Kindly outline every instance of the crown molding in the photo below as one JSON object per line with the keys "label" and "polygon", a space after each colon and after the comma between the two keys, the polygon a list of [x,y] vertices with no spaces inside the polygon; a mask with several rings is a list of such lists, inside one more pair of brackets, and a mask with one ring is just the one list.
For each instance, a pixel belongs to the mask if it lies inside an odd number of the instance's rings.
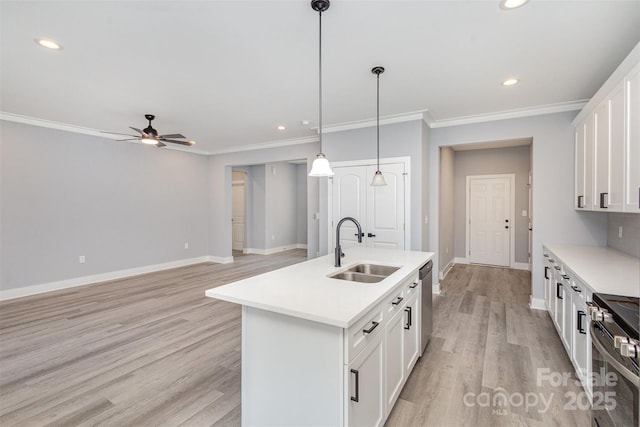
{"label": "crown molding", "polygon": [[[0,111],[0,120],[8,121],[26,124],[34,126],[42,127],[74,133],[88,135],[105,139],[116,140],[120,139],[123,136],[105,133],[95,129],[88,128],[52,121],[14,114]],[[179,146],[180,145],[167,144],[164,148],[172,150],[185,152],[195,154],[208,155],[208,152],[201,150]],[[135,141],[128,141],[126,142],[137,144],[142,144],[141,142],[133,140]]]}
{"label": "crown molding", "polygon": [[[330,125],[323,127],[323,133],[331,133],[363,128],[377,126],[377,119],[367,119],[365,120],[341,123],[333,125]],[[380,125],[385,125],[405,122],[417,120],[422,120],[424,117],[424,111],[420,111],[416,112],[407,113],[400,115],[386,116],[380,118]],[[312,129],[317,131],[318,127]]]}
{"label": "crown molding", "polygon": [[276,141],[245,145],[237,147],[232,147],[219,150],[214,150],[207,153],[207,154],[212,155],[227,154],[232,153],[241,152],[280,147],[311,143],[320,141],[319,140],[318,136],[309,136],[311,137],[306,137]]}
{"label": "crown molding", "polygon": [[500,112],[468,116],[456,118],[439,120],[433,120],[429,126],[432,128],[439,128],[472,124],[502,120],[557,113],[564,112],[582,110],[589,100],[587,99],[569,102],[545,105],[530,108],[509,110]]}

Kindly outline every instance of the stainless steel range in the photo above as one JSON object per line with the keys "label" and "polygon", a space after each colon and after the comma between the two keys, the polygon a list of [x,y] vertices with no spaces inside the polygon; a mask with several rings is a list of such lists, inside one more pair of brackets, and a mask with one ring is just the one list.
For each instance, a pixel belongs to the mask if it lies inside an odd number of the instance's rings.
{"label": "stainless steel range", "polygon": [[590,331],[592,342],[593,401],[592,406],[592,427],[640,427],[640,402],[639,398],[640,384],[640,341],[639,337],[640,321],[640,307],[639,298],[618,296],[605,294],[593,294],[593,301],[588,310],[592,319]]}

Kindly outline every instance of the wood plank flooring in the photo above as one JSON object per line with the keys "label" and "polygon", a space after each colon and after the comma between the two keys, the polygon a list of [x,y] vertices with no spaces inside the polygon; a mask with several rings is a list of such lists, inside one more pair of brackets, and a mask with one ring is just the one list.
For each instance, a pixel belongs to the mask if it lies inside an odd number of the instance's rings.
{"label": "wood plank flooring", "polygon": [[[456,265],[441,283],[442,294],[434,297],[434,332],[424,355],[418,361],[385,426],[591,426],[590,411],[584,409],[565,409],[566,404],[571,408],[570,396],[583,393],[583,389],[575,384],[576,375],[547,312],[528,309],[530,272],[483,266]],[[552,387],[540,369],[548,368],[550,373],[569,373],[572,377],[565,386]]]}
{"label": "wood plank flooring", "polygon": [[[268,256],[254,255],[236,256],[236,263],[223,265],[207,263],[0,303],[0,426],[212,426],[240,426],[240,306],[204,297],[204,290],[305,260],[307,251],[296,250]],[[476,266],[455,266],[442,284],[443,292],[434,298],[434,333],[424,357],[419,360],[388,421],[387,426],[494,426],[511,425],[534,426],[590,426],[588,411],[564,411],[565,393],[583,391],[572,383],[564,387],[537,386],[536,367],[548,367],[553,372],[574,372],[547,313],[528,310],[529,272]],[[493,396],[502,388],[508,394],[542,393],[545,398],[553,397],[549,410],[539,403],[535,408],[464,405],[465,394]]]}

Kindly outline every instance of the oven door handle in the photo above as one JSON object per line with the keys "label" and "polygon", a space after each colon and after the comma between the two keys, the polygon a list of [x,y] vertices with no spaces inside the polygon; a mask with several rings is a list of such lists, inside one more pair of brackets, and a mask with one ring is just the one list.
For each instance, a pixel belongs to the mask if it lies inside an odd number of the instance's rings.
{"label": "oven door handle", "polygon": [[605,347],[600,340],[599,333],[595,329],[595,322],[592,322],[590,329],[591,334],[592,342],[596,349],[600,354],[602,358],[612,366],[616,371],[622,375],[633,384],[637,387],[640,387],[640,377],[636,375],[621,363],[611,356],[609,352]]}

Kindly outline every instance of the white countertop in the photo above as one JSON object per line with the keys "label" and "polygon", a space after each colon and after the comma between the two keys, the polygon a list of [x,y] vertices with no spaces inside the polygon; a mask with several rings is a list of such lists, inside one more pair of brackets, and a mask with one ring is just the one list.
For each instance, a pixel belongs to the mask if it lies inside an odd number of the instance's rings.
{"label": "white countertop", "polygon": [[584,283],[591,288],[593,292],[625,296],[640,297],[640,260],[607,247],[545,244],[545,246]]}
{"label": "white countertop", "polygon": [[[207,290],[206,296],[223,300],[344,328],[348,328],[388,295],[396,285],[408,277],[434,256],[429,252],[401,251],[360,247],[344,248],[345,256],[342,260],[342,267],[334,267],[334,254],[317,258],[229,284]],[[361,283],[328,278],[327,275],[344,270],[359,263],[370,263],[402,267],[379,283]],[[431,291],[429,283],[427,290]]]}

